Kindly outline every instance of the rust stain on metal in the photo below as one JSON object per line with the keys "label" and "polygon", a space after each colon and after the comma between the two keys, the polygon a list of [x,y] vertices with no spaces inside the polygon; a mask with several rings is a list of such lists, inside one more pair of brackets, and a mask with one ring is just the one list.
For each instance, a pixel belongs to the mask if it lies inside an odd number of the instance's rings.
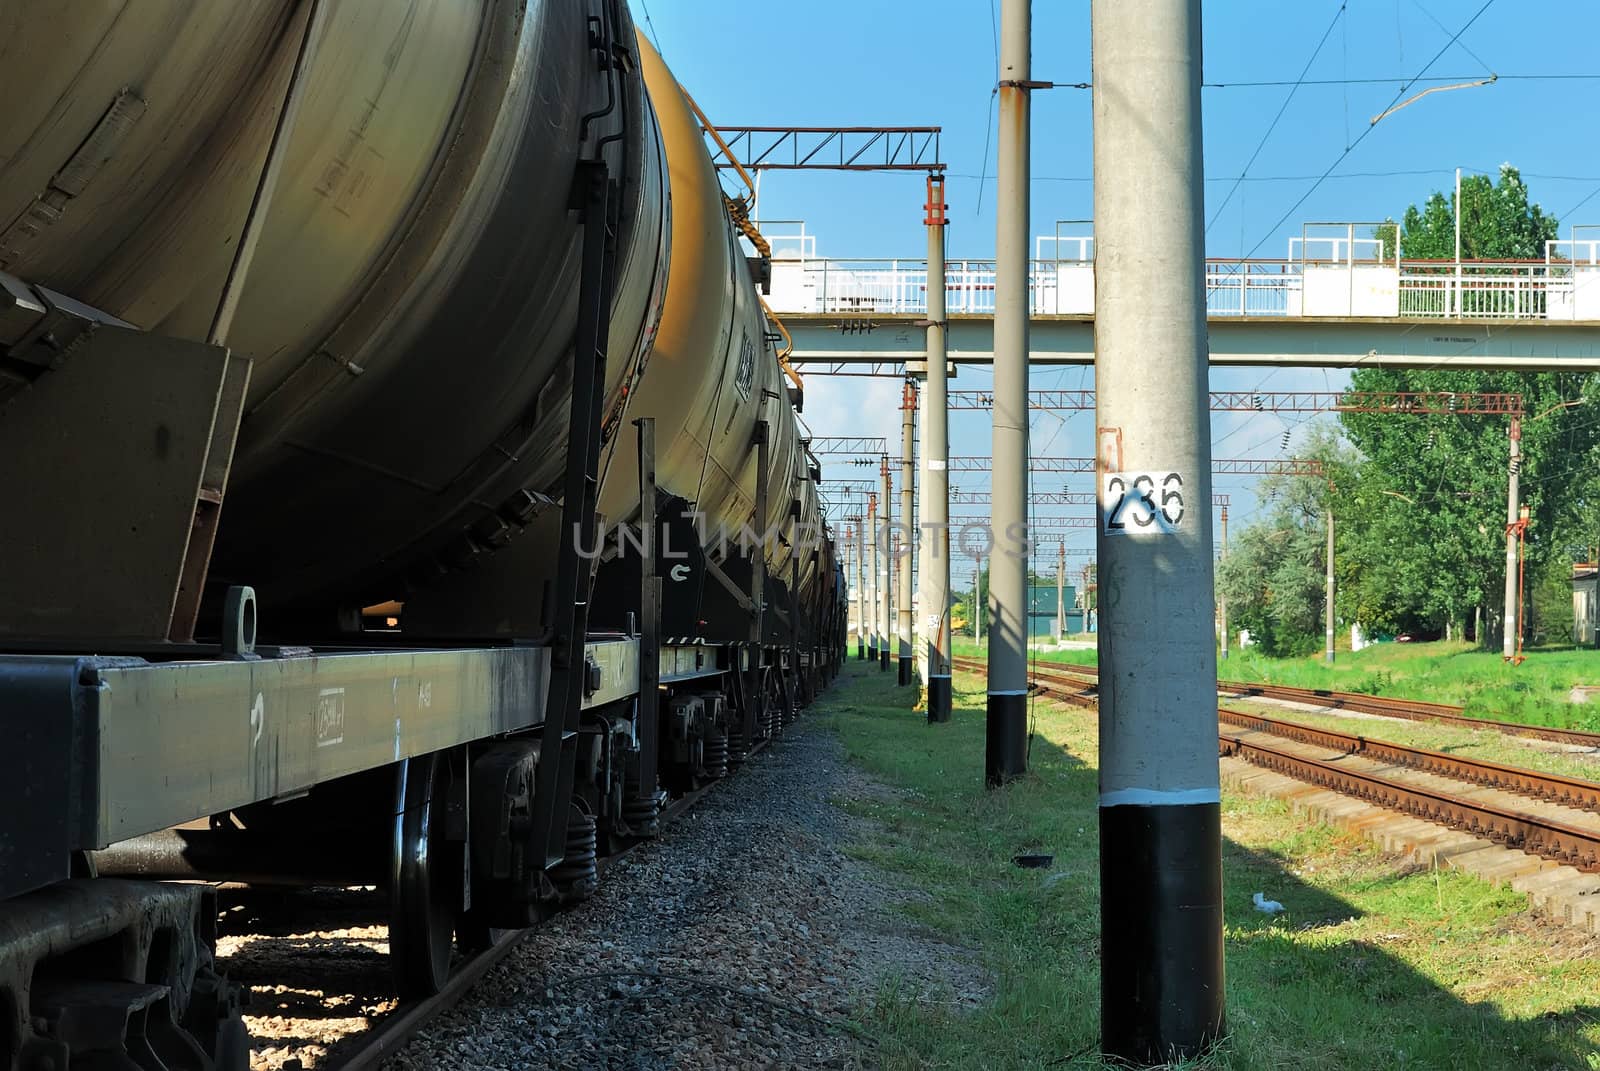
{"label": "rust stain on metal", "polygon": [[1015,85],[1002,82],[999,88],[999,122],[1003,130],[1008,128],[1013,137],[1023,138],[1027,132],[1028,112],[1026,107],[1028,100],[1027,91]]}

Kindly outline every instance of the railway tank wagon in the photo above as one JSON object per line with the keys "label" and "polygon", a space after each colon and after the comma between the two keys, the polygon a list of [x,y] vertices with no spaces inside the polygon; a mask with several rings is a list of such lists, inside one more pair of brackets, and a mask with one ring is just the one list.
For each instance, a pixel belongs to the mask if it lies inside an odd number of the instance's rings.
{"label": "railway tank wagon", "polygon": [[445,981],[453,945],[482,944],[495,929],[526,925],[594,888],[597,852],[656,831],[666,800],[724,774],[785,724],[836,669],[842,644],[842,576],[816,502],[815,477],[754,282],[688,103],[619,0],[483,0],[479,3],[295,0],[245,6],[75,0],[0,12],[0,493],[0,866],[0,1064],[61,1067],[90,1053],[156,1051],[169,1066],[243,1068],[249,1053],[235,994],[212,962],[214,916],[204,887],[165,878],[382,886],[389,899],[391,962],[402,995],[427,995]]}

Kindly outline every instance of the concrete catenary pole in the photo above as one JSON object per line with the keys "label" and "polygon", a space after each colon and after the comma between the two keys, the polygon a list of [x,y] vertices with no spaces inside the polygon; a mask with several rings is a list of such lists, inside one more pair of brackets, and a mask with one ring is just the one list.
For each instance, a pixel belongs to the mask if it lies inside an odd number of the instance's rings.
{"label": "concrete catenary pole", "polygon": [[917,391],[915,381],[908,377],[903,385],[902,409],[901,490],[901,525],[896,564],[899,570],[897,599],[898,607],[897,631],[898,647],[897,685],[910,687],[914,682],[913,667],[914,619],[912,595],[913,591],[915,543],[915,469],[916,459],[915,420],[917,408]]}
{"label": "concrete catenary pole", "polygon": [[869,491],[866,527],[866,582],[863,592],[864,601],[863,616],[867,631],[869,662],[878,662],[878,643],[879,639],[878,616],[880,606],[878,598],[878,540],[877,493]]}
{"label": "concrete catenary pole", "polygon": [[1454,200],[1452,206],[1452,212],[1454,219],[1454,248],[1455,274],[1451,305],[1453,315],[1459,318],[1463,313],[1461,300],[1462,284],[1461,226],[1462,214],[1461,191],[1461,170],[1458,166],[1455,171]]}
{"label": "concrete catenary pole", "polygon": [[1083,589],[1084,623],[1086,633],[1095,631],[1094,617],[1096,589],[1091,575],[1097,575],[1094,564],[1086,564],[1083,569]]}
{"label": "concrete catenary pole", "polygon": [[837,553],[844,580],[846,597],[845,602],[846,634],[844,656],[848,658],[850,641],[849,636],[854,618],[854,598],[853,575],[851,563],[850,543],[853,537],[853,529],[846,521],[840,529]]}
{"label": "concrete catenary pole", "polygon": [[895,618],[893,600],[893,587],[895,562],[894,547],[893,488],[892,471],[886,454],[881,462],[882,496],[882,521],[877,535],[881,543],[879,554],[880,568],[878,580],[880,588],[882,627],[879,650],[879,671],[887,671],[890,665],[891,637],[895,630]]}
{"label": "concrete catenary pole", "polygon": [[1058,557],[1056,573],[1056,639],[1058,643],[1066,637],[1066,623],[1064,593],[1065,553],[1065,545],[1063,541],[1058,546]]}
{"label": "concrete catenary pole", "polygon": [[1224,1031],[1220,801],[1217,749],[1207,330],[1204,293],[1201,0],[1091,0],[1095,256],[1096,447],[1100,505],[1097,545],[1101,593],[1099,701],[1102,1049],[1111,1058],[1153,1066],[1206,1050]]}
{"label": "concrete catenary pole", "polygon": [[869,605],[864,584],[864,568],[865,546],[864,529],[868,520],[864,515],[856,518],[854,545],[852,549],[852,559],[856,608],[856,630],[857,660],[864,660],[866,651],[867,611]]}
{"label": "concrete catenary pole", "polygon": [[[1229,635],[1228,612],[1226,595],[1219,584],[1217,593],[1219,612],[1220,658],[1226,660],[1229,655]],[[1225,563],[1227,558],[1228,538],[1228,506],[1223,504],[1220,508],[1220,560]]]}
{"label": "concrete catenary pole", "polygon": [[1517,570],[1518,552],[1516,526],[1519,519],[1519,492],[1521,427],[1519,418],[1512,416],[1509,429],[1508,500],[1507,511],[1502,651],[1504,660],[1514,659],[1518,612],[1517,595]]}
{"label": "concrete catenary pole", "polygon": [[987,599],[983,583],[986,558],[981,557],[976,560],[974,583],[973,608],[973,633],[975,642],[981,647],[983,635],[983,620],[987,607]]}
{"label": "concrete catenary pole", "polygon": [[928,511],[926,468],[927,464],[927,392],[924,379],[919,385],[917,396],[917,422],[919,429],[916,465],[918,472],[916,488],[916,512],[918,527],[915,531],[913,553],[915,561],[916,603],[920,616],[913,621],[913,679],[919,682],[919,700],[924,698],[928,679],[928,663],[925,589],[930,536],[926,523]]}
{"label": "concrete catenary pole", "polygon": [[1327,522],[1325,562],[1325,663],[1332,665],[1335,661],[1335,583],[1334,560],[1335,520],[1331,497],[1333,491],[1330,487],[1328,503],[1326,507]]}
{"label": "concrete catenary pole", "polygon": [[990,556],[989,599],[991,611],[987,682],[985,778],[990,788],[1001,785],[1026,772],[1028,505],[1029,442],[1028,379],[1030,174],[1031,0],[1001,0],[997,189],[997,212],[992,431],[991,526],[995,547]]}
{"label": "concrete catenary pole", "polygon": [[924,402],[923,456],[926,460],[922,477],[922,524],[925,537],[920,544],[919,571],[928,722],[949,722],[952,708],[949,618],[951,577],[948,460],[948,388],[944,281],[945,225],[944,177],[940,174],[928,176],[925,224],[928,229],[927,366]]}

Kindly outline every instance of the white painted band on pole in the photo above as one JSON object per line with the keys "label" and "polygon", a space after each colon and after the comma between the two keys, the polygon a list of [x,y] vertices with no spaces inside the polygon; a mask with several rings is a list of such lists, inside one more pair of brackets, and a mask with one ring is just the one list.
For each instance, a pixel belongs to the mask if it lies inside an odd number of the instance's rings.
{"label": "white painted band on pole", "polygon": [[1178,806],[1211,804],[1220,803],[1220,788],[1198,788],[1181,790],[1124,789],[1101,793],[1099,803],[1100,808],[1129,805],[1142,806]]}
{"label": "white painted band on pole", "polygon": [[952,679],[952,674],[936,674],[929,674],[930,679]]}
{"label": "white painted band on pole", "polygon": [[928,459],[926,469],[933,471],[945,471],[947,468],[947,464],[944,460],[933,458]]}
{"label": "white painted band on pole", "polygon": [[989,696],[1019,696],[1028,694],[1027,689],[1011,689],[1009,690],[991,690],[986,693]]}

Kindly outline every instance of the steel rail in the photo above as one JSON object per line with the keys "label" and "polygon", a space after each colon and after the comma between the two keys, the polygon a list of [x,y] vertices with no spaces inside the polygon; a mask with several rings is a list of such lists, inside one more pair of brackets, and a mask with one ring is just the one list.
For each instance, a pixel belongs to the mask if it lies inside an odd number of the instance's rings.
{"label": "steel rail", "polygon": [[1398,766],[1550,802],[1575,809],[1600,812],[1600,783],[1381,741],[1360,736],[1306,726],[1245,711],[1219,707],[1218,719],[1228,724]]}
{"label": "steel rail", "polygon": [[1512,735],[1600,749],[1600,732],[1533,725],[1467,716],[1459,706],[1416,700],[1326,690],[1219,680],[1219,690],[1240,698],[1256,696],[1298,702],[1419,721],[1431,721],[1463,728],[1488,729]]}
{"label": "steel rail", "polygon": [[1287,754],[1263,744],[1219,733],[1219,754],[1235,756],[1282,775],[1426,820],[1446,825],[1586,871],[1600,871],[1600,831],[1588,830],[1489,804],[1394,781],[1378,776],[1340,767],[1334,763]]}
{"label": "steel rail", "polygon": [[[1577,729],[1551,727],[1468,716],[1460,706],[1406,698],[1377,696],[1367,694],[1218,679],[1218,690],[1232,697],[1246,699],[1257,697],[1282,700],[1416,721],[1435,722],[1460,728],[1495,731],[1510,735],[1600,750],[1600,732]],[[1035,666],[1035,673],[1061,673],[1094,679],[1098,673],[1098,666],[1060,663],[1046,668]]]}
{"label": "steel rail", "polygon": [[[1247,711],[1218,707],[1218,718],[1224,723],[1379,761],[1578,809],[1600,813],[1600,783],[1372,739],[1366,736],[1313,727]],[[1034,679],[1073,685],[1087,683],[1085,678],[1035,666]],[[1080,706],[1092,706],[1096,703],[1091,687],[1072,692],[1051,692],[1052,696]]]}
{"label": "steel rail", "polygon": [[[1497,805],[1403,782],[1318,759],[1289,754],[1263,743],[1218,731],[1219,754],[1235,756],[1280,774],[1433,822],[1437,822],[1587,871],[1600,871],[1600,827],[1588,829]],[[1525,795],[1579,809],[1600,811],[1600,784],[1387,743],[1219,707],[1219,720],[1233,725],[1429,773]],[[1094,707],[1096,700],[1088,687],[1080,687],[1074,692],[1051,692],[1051,696],[1081,707]],[[1035,680],[1083,686],[1082,677],[1035,668]],[[959,667],[981,673],[981,665],[964,658]]]}

